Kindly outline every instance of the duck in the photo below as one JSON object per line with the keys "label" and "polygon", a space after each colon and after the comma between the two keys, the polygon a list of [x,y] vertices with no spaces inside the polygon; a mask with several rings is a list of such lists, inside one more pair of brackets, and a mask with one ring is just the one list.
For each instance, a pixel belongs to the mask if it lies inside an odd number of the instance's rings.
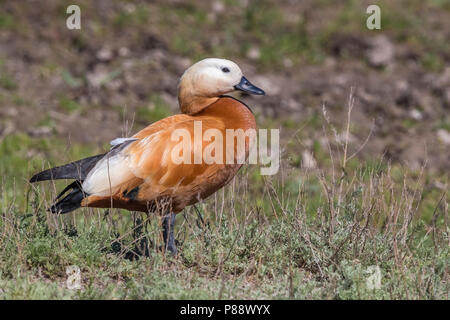
{"label": "duck", "polygon": [[[243,74],[239,66],[231,60],[215,58],[206,58],[190,66],[182,75],[178,84],[178,102],[181,113],[154,122],[130,137],[114,139],[108,152],[79,160],[40,172],[31,177],[30,183],[48,180],[67,179],[74,180],[60,192],[48,210],[57,214],[65,214],[82,207],[103,208],[117,208],[148,213],[156,213],[162,217],[162,227],[165,250],[173,254],[177,253],[174,236],[175,216],[186,207],[204,200],[228,184],[243,165],[243,161],[236,161],[240,152],[235,152],[230,161],[225,161],[228,151],[217,154],[220,161],[204,161],[202,156],[209,145],[203,134],[209,129],[225,138],[215,141],[225,148],[230,142],[225,133],[229,130],[256,130],[256,121],[252,111],[244,102],[227,94],[236,91],[257,95],[265,95],[264,91],[251,83]],[[251,141],[246,137],[243,151],[244,157],[248,158]],[[195,145],[194,136],[199,129],[203,137],[200,144]],[[178,133],[187,134],[187,142],[181,143],[181,139],[173,139]],[[187,161],[178,161],[177,155]],[[217,150],[210,151],[213,156]],[[179,146],[189,146],[184,149]]]}

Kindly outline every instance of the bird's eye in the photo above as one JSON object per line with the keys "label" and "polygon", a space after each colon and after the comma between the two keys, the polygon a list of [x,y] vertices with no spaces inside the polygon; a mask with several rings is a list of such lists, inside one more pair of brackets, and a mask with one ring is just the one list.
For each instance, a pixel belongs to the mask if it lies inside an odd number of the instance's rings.
{"label": "bird's eye", "polygon": [[221,70],[225,73],[231,72],[229,71],[231,70],[227,67],[223,67]]}

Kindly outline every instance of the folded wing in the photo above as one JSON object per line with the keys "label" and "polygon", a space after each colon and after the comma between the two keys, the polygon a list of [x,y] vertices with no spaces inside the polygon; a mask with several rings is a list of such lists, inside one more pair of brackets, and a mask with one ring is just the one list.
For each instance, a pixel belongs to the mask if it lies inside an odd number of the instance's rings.
{"label": "folded wing", "polygon": [[[224,164],[207,164],[203,162],[199,164],[194,164],[195,153],[200,153],[200,159],[204,148],[210,142],[204,141],[200,136],[201,148],[194,149],[194,119],[186,115],[177,115],[154,123],[136,134],[127,146],[118,152],[106,156],[96,164],[94,168],[90,171],[83,184],[83,190],[90,195],[102,197],[122,197],[138,187],[139,192],[133,195],[136,200],[149,201],[162,196],[171,196],[181,193],[185,190],[194,191],[207,179],[214,176],[223,168]],[[221,121],[213,118],[204,118],[202,122],[202,133],[211,128],[225,131],[225,126]],[[182,144],[184,148],[182,152],[186,152],[192,161],[185,163],[174,160],[174,156],[185,156],[178,153]],[[183,132],[182,137],[173,132]],[[187,138],[191,141],[182,140]]]}

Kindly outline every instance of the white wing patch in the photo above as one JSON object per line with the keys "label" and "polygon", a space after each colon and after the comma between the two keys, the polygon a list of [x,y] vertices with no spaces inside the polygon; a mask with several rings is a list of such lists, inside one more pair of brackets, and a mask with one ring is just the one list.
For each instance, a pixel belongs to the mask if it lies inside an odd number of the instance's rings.
{"label": "white wing patch", "polygon": [[83,190],[89,195],[104,196],[109,196],[115,193],[122,184],[135,177],[131,171],[128,164],[128,157],[120,152],[112,156],[107,155],[97,163],[89,173],[82,185]]}
{"label": "white wing patch", "polygon": [[110,140],[110,145],[113,147],[121,144],[125,142],[131,141],[135,141],[140,139],[134,138],[117,138],[115,139],[111,141]]}
{"label": "white wing patch", "polygon": [[[117,138],[111,141],[112,151],[99,161],[89,173],[82,185],[83,190],[89,195],[102,196],[109,196],[115,194],[123,184],[136,177],[145,177],[146,180],[151,179],[151,176],[145,176],[141,168],[145,167],[145,163],[152,157],[154,150],[153,145],[159,142],[161,136],[161,132],[155,132],[142,139],[134,138]],[[139,139],[138,146],[144,150],[136,155],[123,152],[127,149],[120,150],[120,145],[130,143]],[[166,167],[170,156],[170,148],[166,148],[162,154],[162,167]],[[163,180],[168,178],[167,173]],[[115,149],[119,152],[114,152]]]}
{"label": "white wing patch", "polygon": [[[109,196],[115,193],[122,184],[135,177],[129,167],[128,156],[123,154],[121,149],[118,153],[114,153],[107,154],[104,158],[97,162],[93,169],[88,174],[82,185],[83,190],[89,195],[104,196]],[[110,142],[112,149],[125,143],[140,140],[137,138],[116,138]]]}

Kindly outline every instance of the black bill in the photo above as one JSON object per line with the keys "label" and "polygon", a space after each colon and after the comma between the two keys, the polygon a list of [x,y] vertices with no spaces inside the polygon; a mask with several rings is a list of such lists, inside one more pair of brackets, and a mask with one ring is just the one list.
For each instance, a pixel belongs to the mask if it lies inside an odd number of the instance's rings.
{"label": "black bill", "polygon": [[252,84],[243,76],[241,79],[239,84],[233,87],[237,90],[240,90],[251,94],[260,95],[265,95],[265,92],[261,89],[257,87]]}

